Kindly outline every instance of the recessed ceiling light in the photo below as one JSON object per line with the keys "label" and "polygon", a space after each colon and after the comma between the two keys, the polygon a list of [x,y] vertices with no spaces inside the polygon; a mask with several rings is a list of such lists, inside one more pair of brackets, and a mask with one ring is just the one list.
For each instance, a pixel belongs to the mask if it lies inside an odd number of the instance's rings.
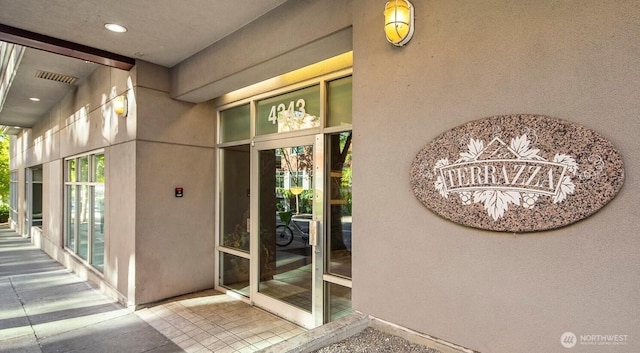
{"label": "recessed ceiling light", "polygon": [[40,101],[40,99],[36,97],[32,97],[28,99],[32,101],[34,102],[36,102]]}
{"label": "recessed ceiling light", "polygon": [[113,23],[107,23],[104,25],[107,30],[118,33],[123,33],[127,31],[127,28],[121,25]]}

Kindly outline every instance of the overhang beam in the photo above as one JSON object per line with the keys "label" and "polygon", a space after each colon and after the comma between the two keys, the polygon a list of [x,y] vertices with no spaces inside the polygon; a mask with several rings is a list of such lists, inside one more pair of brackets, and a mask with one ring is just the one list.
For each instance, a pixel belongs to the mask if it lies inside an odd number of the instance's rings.
{"label": "overhang beam", "polygon": [[32,32],[13,27],[0,24],[0,40],[57,54],[75,58],[107,66],[129,71],[135,64],[135,59],[87,46]]}

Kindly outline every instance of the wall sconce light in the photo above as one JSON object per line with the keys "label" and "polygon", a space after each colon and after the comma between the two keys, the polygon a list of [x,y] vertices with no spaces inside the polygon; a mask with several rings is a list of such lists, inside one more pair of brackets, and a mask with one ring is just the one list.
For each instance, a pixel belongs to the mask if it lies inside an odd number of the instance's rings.
{"label": "wall sconce light", "polygon": [[384,30],[385,30],[387,40],[395,46],[403,46],[411,40],[414,30],[414,9],[412,4],[407,0],[391,0],[386,3],[384,12],[385,22]]}
{"label": "wall sconce light", "polygon": [[128,112],[128,103],[127,99],[125,95],[121,95],[116,97],[115,97],[113,101],[113,110],[116,114],[118,117],[122,117],[123,118],[127,116]]}

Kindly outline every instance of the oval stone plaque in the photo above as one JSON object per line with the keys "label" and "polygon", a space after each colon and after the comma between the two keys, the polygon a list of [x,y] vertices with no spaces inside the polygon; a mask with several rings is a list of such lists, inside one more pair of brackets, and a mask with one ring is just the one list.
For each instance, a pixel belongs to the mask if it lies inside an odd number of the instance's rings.
{"label": "oval stone plaque", "polygon": [[466,226],[503,232],[528,232],[552,229],[568,225],[592,215],[616,196],[624,181],[624,170],[622,158],[611,142],[592,130],[560,119],[538,115],[519,114],[495,116],[469,122],[443,133],[419,152],[411,166],[410,175],[411,186],[418,199],[430,210],[447,219]]}

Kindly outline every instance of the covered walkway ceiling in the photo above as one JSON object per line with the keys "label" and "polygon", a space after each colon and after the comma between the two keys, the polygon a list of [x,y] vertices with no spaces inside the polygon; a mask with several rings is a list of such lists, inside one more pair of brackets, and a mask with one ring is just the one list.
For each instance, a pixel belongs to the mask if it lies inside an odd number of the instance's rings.
{"label": "covered walkway ceiling", "polygon": [[[147,0],[139,1],[117,0],[108,1],[98,0],[75,1],[71,0],[46,1],[38,0],[0,0],[0,41],[28,46],[5,97],[0,97],[0,125],[6,126],[8,131],[19,131],[14,127],[27,128],[32,127],[58,102],[94,71],[101,64],[127,69],[137,59],[142,60],[170,68],[263,15],[287,0],[247,0],[239,1],[217,0],[192,0],[184,3],[171,0]],[[127,33],[115,33],[105,30],[104,23],[118,23],[128,28]],[[42,79],[42,72],[61,76],[64,80]],[[38,102],[29,101],[31,97],[40,98]]]}

